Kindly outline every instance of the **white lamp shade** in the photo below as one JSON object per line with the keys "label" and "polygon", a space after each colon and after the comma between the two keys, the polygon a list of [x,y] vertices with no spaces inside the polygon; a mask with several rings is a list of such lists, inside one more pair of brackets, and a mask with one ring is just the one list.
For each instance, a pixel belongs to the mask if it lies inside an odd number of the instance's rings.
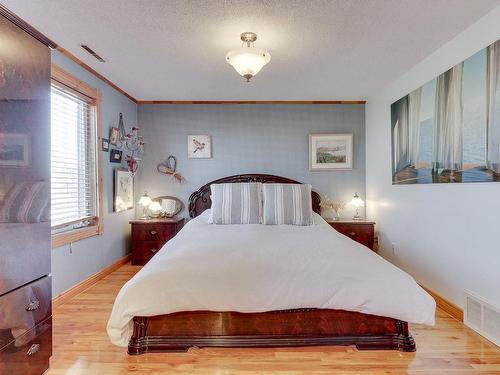
{"label": "white lamp shade", "polygon": [[146,207],[150,205],[152,201],[150,197],[147,195],[143,195],[138,202],[138,204],[143,205],[141,206]]}
{"label": "white lamp shade", "polygon": [[355,207],[359,207],[364,206],[364,202],[356,193],[351,201],[351,204],[355,206]]}
{"label": "white lamp shade", "polygon": [[268,52],[262,49],[246,47],[233,50],[227,53],[226,58],[226,62],[233,66],[237,72],[248,80],[259,72],[262,68],[264,66],[270,62],[271,56]]}

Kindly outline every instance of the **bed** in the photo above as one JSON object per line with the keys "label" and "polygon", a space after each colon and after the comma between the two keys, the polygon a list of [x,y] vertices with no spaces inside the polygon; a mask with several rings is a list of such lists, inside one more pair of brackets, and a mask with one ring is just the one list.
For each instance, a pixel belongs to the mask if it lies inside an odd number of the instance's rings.
{"label": "bed", "polygon": [[363,246],[333,230],[319,215],[319,195],[312,192],[312,205],[315,212],[314,225],[301,226],[249,224],[241,225],[216,225],[208,223],[211,183],[253,182],[299,183],[283,177],[253,174],[232,176],[209,182],[190,196],[189,213],[193,219],[171,240],[158,253],[146,266],[124,285],[117,297],[108,324],[108,333],[113,344],[128,347],[128,353],[134,355],[151,352],[185,351],[191,347],[275,347],[325,345],[354,345],[359,349],[385,349],[413,351],[417,348],[408,328],[408,321],[434,325],[435,302],[410,276]]}

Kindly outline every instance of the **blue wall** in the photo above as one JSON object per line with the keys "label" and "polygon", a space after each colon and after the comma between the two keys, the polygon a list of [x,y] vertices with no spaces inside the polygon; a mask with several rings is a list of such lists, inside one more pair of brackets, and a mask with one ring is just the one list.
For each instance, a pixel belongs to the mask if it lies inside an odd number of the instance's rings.
{"label": "blue wall", "polygon": [[[204,184],[214,179],[240,173],[266,173],[284,176],[303,182],[311,183],[317,192],[349,202],[356,190],[364,199],[365,193],[365,124],[364,105],[228,105],[138,105],[138,120],[146,145],[143,163],[136,182],[136,196],[146,191],[152,196],[171,195],[180,197],[186,205],[189,195]],[[309,171],[308,146],[308,136],[312,133],[354,133],[354,169],[350,171]],[[187,159],[187,135],[211,134],[213,159]],[[156,165],[171,154],[177,157],[178,169],[187,181],[182,184],[175,183],[172,178],[157,173]],[[354,211],[349,206],[344,214],[349,215]],[[188,216],[185,209],[182,216]]]}
{"label": "blue wall", "polygon": [[[53,295],[55,296],[125,256],[128,252],[127,238],[130,231],[128,221],[134,217],[134,210],[117,213],[113,213],[113,169],[120,165],[109,163],[109,153],[103,153],[104,205],[104,234],[76,242],[71,247],[68,245],[52,250]],[[123,112],[126,128],[137,123],[137,105],[105,83],[86,71],[77,64],[56,51],[52,51],[52,62],[91,86],[100,90],[102,94],[102,136],[108,138],[110,126],[117,126],[119,113]]]}

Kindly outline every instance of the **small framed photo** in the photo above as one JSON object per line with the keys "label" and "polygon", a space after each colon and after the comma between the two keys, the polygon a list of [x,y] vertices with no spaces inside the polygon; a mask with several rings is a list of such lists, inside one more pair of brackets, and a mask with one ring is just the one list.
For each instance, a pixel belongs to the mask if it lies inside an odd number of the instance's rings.
{"label": "small framed photo", "polygon": [[31,147],[29,134],[5,133],[0,133],[0,166],[25,167],[30,166],[30,149]]}
{"label": "small framed photo", "polygon": [[110,153],[110,162],[115,163],[121,163],[122,159],[122,150],[112,149]]}
{"label": "small framed photo", "polygon": [[212,158],[212,145],[211,136],[207,135],[188,135],[188,158]]}
{"label": "small framed photo", "polygon": [[115,127],[111,127],[110,131],[109,142],[112,145],[117,145],[119,142],[119,137],[120,133],[119,128]]}
{"label": "small framed photo", "polygon": [[312,171],[331,170],[351,170],[353,167],[353,134],[309,134],[309,154],[310,170]]}
{"label": "small framed photo", "polygon": [[109,152],[109,140],[104,138],[102,138],[101,141],[101,148],[103,152]]}
{"label": "small framed photo", "polygon": [[123,168],[114,168],[114,211],[119,212],[131,209],[134,207],[134,189],[133,178],[127,169]]}

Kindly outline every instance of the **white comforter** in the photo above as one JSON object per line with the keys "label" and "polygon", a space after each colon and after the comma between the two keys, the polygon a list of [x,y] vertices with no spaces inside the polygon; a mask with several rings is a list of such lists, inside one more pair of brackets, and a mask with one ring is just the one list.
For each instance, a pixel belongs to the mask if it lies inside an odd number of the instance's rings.
{"label": "white comforter", "polygon": [[112,343],[126,347],[131,334],[133,316],[151,316],[182,311],[208,310],[217,311],[259,312],[298,308],[320,308],[341,309],[395,318],[416,323],[434,324],[435,301],[406,273],[366,248],[334,230],[317,215],[313,226],[221,225],[207,224],[209,210],[189,222],[145,267],[123,286],[116,299],[108,324],[107,330]]}

